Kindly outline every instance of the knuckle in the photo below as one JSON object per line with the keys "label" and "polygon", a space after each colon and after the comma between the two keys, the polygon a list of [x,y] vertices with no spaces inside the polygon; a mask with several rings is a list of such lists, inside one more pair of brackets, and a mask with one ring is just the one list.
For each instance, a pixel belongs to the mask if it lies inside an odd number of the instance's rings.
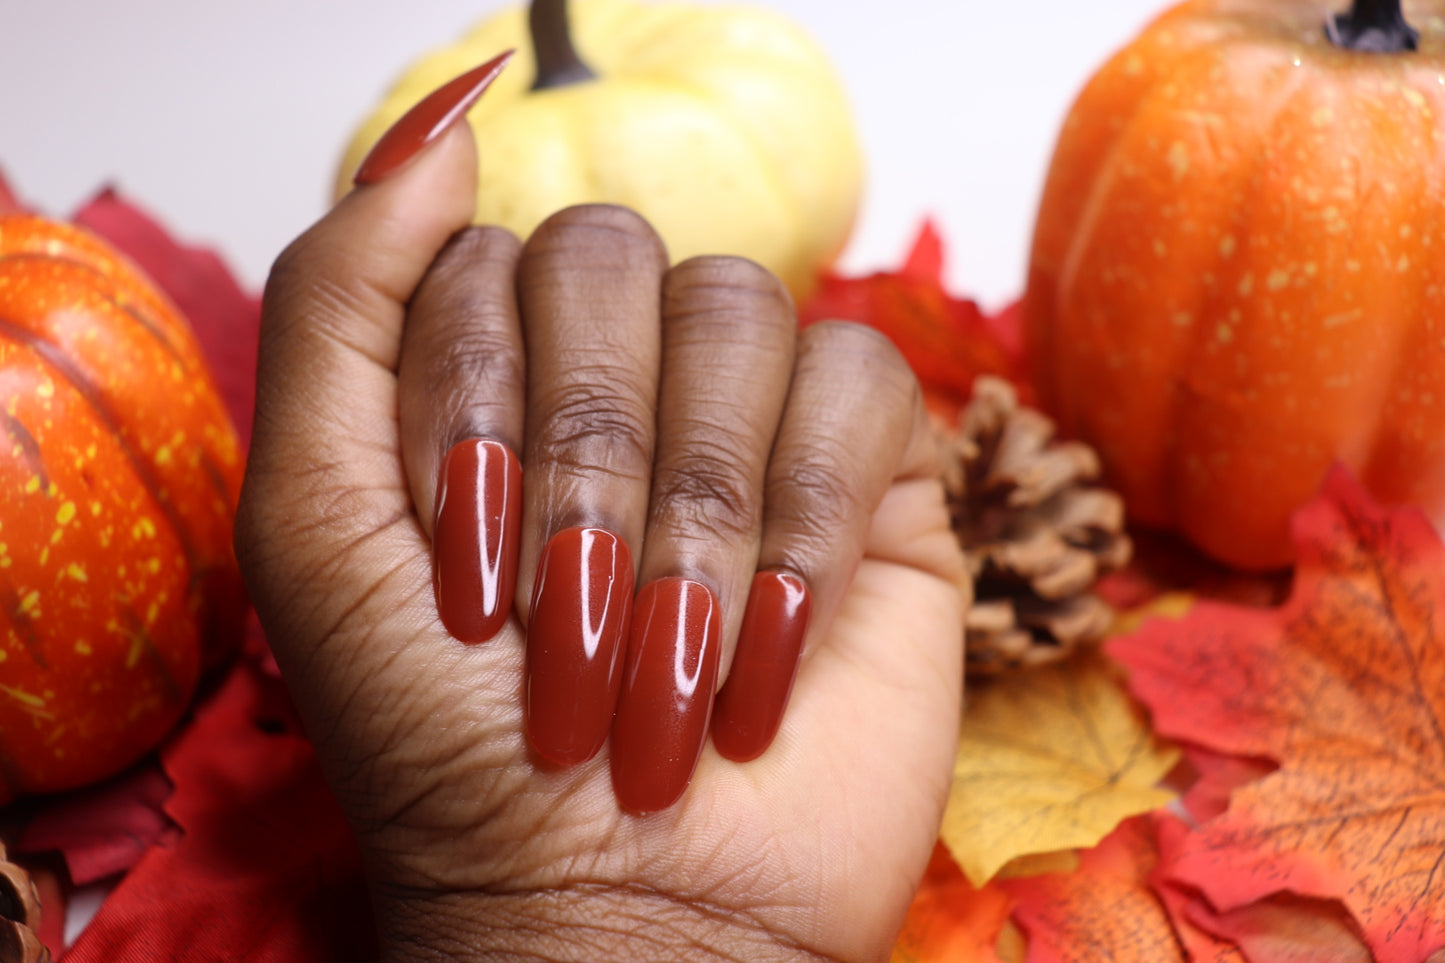
{"label": "knuckle", "polygon": [[878,329],[861,323],[844,321],[825,321],[808,327],[800,336],[800,355],[808,359],[810,363],[872,370],[881,375],[895,377],[912,377],[908,363],[894,343]]}
{"label": "knuckle", "polygon": [[692,444],[686,453],[659,467],[653,479],[653,519],[673,529],[699,531],[735,539],[753,533],[761,522],[761,497],[751,479],[747,478],[734,452],[738,449],[722,441],[709,441]]}
{"label": "knuckle", "polygon": [[655,422],[651,406],[642,404],[639,395],[595,378],[570,382],[556,388],[546,397],[538,399],[539,416],[528,427],[528,434],[534,437],[533,454],[541,460],[560,463],[615,462],[619,454],[623,461],[631,463],[651,463]]}
{"label": "knuckle", "polygon": [[769,477],[765,496],[774,513],[773,523],[781,525],[796,539],[821,545],[829,544],[856,526],[856,520],[866,515],[872,507],[865,505],[858,479],[843,467],[845,463],[836,453],[812,445],[807,452],[782,453],[789,466],[786,470]]}
{"label": "knuckle", "polygon": [[663,290],[663,312],[670,324],[680,324],[707,332],[716,340],[737,341],[767,340],[790,346],[796,334],[796,319],[790,295],[780,281],[764,268],[744,258],[727,256],[706,256],[691,259],[673,267],[665,278]]}
{"label": "knuckle", "polygon": [[607,253],[613,257],[629,261],[647,256],[666,265],[665,247],[660,237],[648,221],[631,209],[614,204],[584,204],[566,208],[551,215],[538,226],[527,244],[528,254],[567,255]]}
{"label": "knuckle", "polygon": [[784,313],[791,314],[793,307],[791,297],[781,281],[769,271],[755,262],[739,256],[708,255],[688,259],[670,269],[666,283],[669,294],[676,297],[699,296],[709,301],[738,302],[748,306],[760,305],[786,308]]}

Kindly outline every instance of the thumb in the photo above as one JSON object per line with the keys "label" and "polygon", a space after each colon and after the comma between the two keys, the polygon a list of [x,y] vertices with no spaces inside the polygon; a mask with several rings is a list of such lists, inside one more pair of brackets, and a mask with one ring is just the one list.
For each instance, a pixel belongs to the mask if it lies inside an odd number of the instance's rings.
{"label": "thumb", "polygon": [[272,269],[264,297],[258,361],[255,427],[237,521],[236,550],[262,618],[293,601],[315,602],[321,589],[343,608],[367,591],[367,580],[334,564],[357,542],[408,516],[409,504],[398,439],[396,377],[406,305],[447,239],[470,223],[475,208],[477,161],[469,124],[458,122],[505,62],[502,57],[432,94],[398,122],[372,153],[386,156],[380,174],[356,189],[284,251]]}

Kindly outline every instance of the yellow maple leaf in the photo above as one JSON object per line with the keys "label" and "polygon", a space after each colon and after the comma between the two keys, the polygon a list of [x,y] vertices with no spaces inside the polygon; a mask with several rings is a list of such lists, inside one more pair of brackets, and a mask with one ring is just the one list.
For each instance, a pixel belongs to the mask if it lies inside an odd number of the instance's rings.
{"label": "yellow maple leaf", "polygon": [[1094,846],[1126,818],[1166,805],[1175,795],[1158,785],[1178,760],[1179,752],[1154,737],[1141,709],[1129,698],[1108,661],[1094,653],[1061,664],[998,679],[972,693],[962,725],[952,788],[940,835],[972,885],[982,886],[1016,857]]}

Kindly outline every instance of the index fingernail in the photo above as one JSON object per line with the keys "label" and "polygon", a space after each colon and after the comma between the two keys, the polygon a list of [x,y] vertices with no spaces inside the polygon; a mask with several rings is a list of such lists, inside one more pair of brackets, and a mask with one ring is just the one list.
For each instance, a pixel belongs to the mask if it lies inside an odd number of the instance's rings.
{"label": "index fingernail", "polygon": [[414,106],[391,127],[373,147],[354,175],[354,183],[359,186],[374,183],[389,176],[404,166],[429,144],[437,139],[465,115],[501,72],[516,51],[508,50],[502,54],[443,85]]}

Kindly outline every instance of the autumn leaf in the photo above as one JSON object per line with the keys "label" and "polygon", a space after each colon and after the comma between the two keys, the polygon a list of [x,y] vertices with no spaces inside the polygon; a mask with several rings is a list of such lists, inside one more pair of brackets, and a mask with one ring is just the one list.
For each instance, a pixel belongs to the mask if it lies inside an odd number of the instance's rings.
{"label": "autumn leaf", "polygon": [[165,809],[181,831],[150,847],[102,904],[96,916],[65,956],[66,963],[110,963],[117,960],[168,960],[183,963],[216,960],[286,963],[317,960],[375,960],[376,950],[359,850],[340,810],[322,778],[310,745],[301,734],[282,684],[249,658],[241,659],[187,725],[161,752],[162,764],[174,787]]}
{"label": "autumn leaf", "polygon": [[1353,930],[1343,907],[1339,903],[1280,894],[1226,913],[1219,913],[1196,891],[1167,878],[1167,869],[1189,836],[1190,827],[1180,820],[1159,814],[1154,820],[1160,865],[1151,877],[1151,884],[1174,925],[1187,959],[1194,963],[1234,963],[1246,959],[1252,963],[1369,963],[1368,951]]}
{"label": "autumn leaf", "polygon": [[995,886],[976,888],[965,878],[944,846],[940,843],[935,849],[893,951],[890,963],[1000,963],[995,948],[1012,904],[1007,895]]}
{"label": "autumn leaf", "polygon": [[913,368],[935,411],[954,412],[971,396],[973,380],[980,374],[998,374],[1014,382],[1024,400],[1032,400],[1032,392],[1023,376],[1021,318],[1015,307],[994,316],[986,315],[974,301],[952,297],[943,286],[943,244],[932,223],[925,223],[907,259],[899,270],[855,278],[825,273],[815,294],[799,307],[799,320],[803,326],[825,320],[847,320],[869,325],[889,336]]}
{"label": "autumn leaf", "polygon": [[1093,654],[1061,664],[999,679],[973,690],[961,729],[952,790],[941,835],[969,880],[980,887],[1017,856],[1091,847],[1128,817],[1164,805],[1173,795],[1158,784],[1175,763],[1179,754],[1154,739],[1139,708],[1132,702],[1105,661]]}
{"label": "autumn leaf", "polygon": [[11,188],[2,172],[0,172],[0,215],[12,213],[23,213],[27,208],[22,204]]}
{"label": "autumn leaf", "polygon": [[1182,963],[1186,958],[1167,911],[1146,881],[1159,859],[1151,817],[1142,815],[1123,822],[1096,847],[1083,854],[1078,872],[1004,881],[998,884],[1016,900],[1014,918],[1028,937],[1028,963],[1073,963],[1085,960],[1107,960],[1118,963]]}
{"label": "autumn leaf", "polygon": [[1384,963],[1417,963],[1445,946],[1445,634],[1445,550],[1424,515],[1414,510],[1383,510],[1342,470],[1334,471],[1320,498],[1297,513],[1294,530],[1298,561],[1295,588],[1284,607],[1267,611],[1200,602],[1182,622],[1149,622],[1137,634],[1110,642],[1108,652],[1129,667],[1131,688],[1150,708],[1161,733],[1229,755],[1273,759],[1279,770],[1233,791],[1227,811],[1189,835],[1168,870],[1169,878],[1199,891],[1223,914],[1284,892],[1344,903],[1359,926],[1376,958]]}

